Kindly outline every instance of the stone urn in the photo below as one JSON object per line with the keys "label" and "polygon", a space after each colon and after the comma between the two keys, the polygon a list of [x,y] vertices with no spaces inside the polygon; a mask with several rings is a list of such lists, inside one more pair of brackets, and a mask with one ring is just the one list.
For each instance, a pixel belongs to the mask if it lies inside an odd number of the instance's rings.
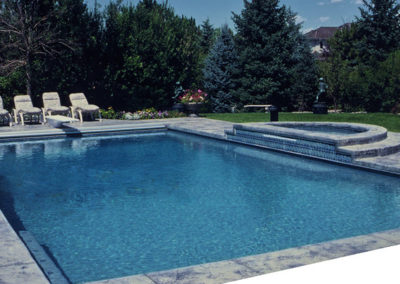
{"label": "stone urn", "polygon": [[172,108],[172,110],[178,111],[179,112],[183,112],[185,111],[185,107],[183,103],[175,103]]}
{"label": "stone urn", "polygon": [[190,115],[192,115],[197,116],[200,110],[203,105],[203,103],[186,103],[184,104],[185,108],[185,111]]}

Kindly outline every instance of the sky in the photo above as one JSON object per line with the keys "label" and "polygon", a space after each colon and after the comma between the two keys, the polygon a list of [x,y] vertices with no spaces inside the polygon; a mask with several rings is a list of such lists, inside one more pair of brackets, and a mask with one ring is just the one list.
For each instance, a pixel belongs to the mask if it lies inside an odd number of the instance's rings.
{"label": "sky", "polygon": [[[362,0],[281,0],[280,3],[289,7],[297,14],[299,24],[301,21],[303,33],[322,26],[339,26],[345,23],[353,21],[355,17],[360,15],[359,8],[362,4]],[[243,0],[168,0],[169,5],[174,8],[176,14],[195,18],[198,25],[208,18],[209,18],[212,25],[216,28],[221,26],[226,23],[232,28],[234,28],[234,24],[232,20],[232,12],[239,14],[244,7]],[[109,3],[109,0],[96,0],[103,7]],[[94,0],[85,0],[90,9],[93,7]],[[137,4],[138,0],[124,0],[129,3]],[[157,1],[162,2],[165,0],[158,0]]]}

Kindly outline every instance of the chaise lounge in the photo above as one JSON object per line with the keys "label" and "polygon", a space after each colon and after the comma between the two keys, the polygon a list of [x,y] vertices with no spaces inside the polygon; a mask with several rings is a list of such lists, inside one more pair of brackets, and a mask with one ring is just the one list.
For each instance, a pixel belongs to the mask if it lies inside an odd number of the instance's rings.
{"label": "chaise lounge", "polygon": [[46,121],[46,116],[51,116],[57,114],[69,116],[70,110],[68,107],[64,106],[61,105],[59,94],[56,92],[45,92],[42,94],[43,106],[42,110],[43,114],[43,119],[45,123]]}
{"label": "chaise lounge", "polygon": [[24,125],[24,115],[26,115],[30,116],[31,121],[34,116],[37,116],[37,121],[40,122],[40,116],[42,112],[39,108],[33,106],[32,101],[29,95],[19,95],[14,97],[14,103],[15,107],[14,112],[14,118],[16,123],[18,122],[18,118],[19,116],[22,125]]}
{"label": "chaise lounge", "polygon": [[7,120],[9,124],[9,126],[12,126],[12,118],[9,112],[5,109],[4,108],[2,97],[0,95],[0,119],[1,117],[3,124]]}
{"label": "chaise lounge", "polygon": [[79,117],[81,124],[83,121],[83,114],[85,113],[89,113],[92,117],[93,119],[94,114],[98,113],[100,121],[102,121],[101,112],[100,114],[100,109],[97,105],[89,104],[84,94],[85,93],[71,93],[69,96],[71,103],[71,110],[72,116],[74,119],[76,111],[79,115]]}

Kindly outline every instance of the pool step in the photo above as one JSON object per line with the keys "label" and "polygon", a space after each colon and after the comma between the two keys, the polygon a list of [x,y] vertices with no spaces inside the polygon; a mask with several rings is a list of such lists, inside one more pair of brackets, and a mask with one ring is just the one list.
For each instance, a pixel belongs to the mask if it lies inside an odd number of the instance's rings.
{"label": "pool step", "polygon": [[349,154],[355,159],[373,157],[390,155],[395,153],[400,152],[400,135],[395,133],[389,133],[387,134],[387,138],[381,141],[365,144],[345,146],[338,147],[338,151],[344,154]]}

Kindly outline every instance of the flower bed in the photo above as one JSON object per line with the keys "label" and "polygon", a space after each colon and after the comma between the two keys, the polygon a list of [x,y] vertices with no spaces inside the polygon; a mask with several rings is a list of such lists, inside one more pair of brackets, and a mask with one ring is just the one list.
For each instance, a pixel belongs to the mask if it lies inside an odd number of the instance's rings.
{"label": "flower bed", "polygon": [[112,107],[108,107],[107,110],[102,109],[100,110],[103,118],[106,119],[113,119],[130,120],[153,119],[173,118],[180,117],[185,117],[185,114],[177,111],[158,111],[154,108],[149,108],[134,112],[128,112],[122,111],[116,112]]}

